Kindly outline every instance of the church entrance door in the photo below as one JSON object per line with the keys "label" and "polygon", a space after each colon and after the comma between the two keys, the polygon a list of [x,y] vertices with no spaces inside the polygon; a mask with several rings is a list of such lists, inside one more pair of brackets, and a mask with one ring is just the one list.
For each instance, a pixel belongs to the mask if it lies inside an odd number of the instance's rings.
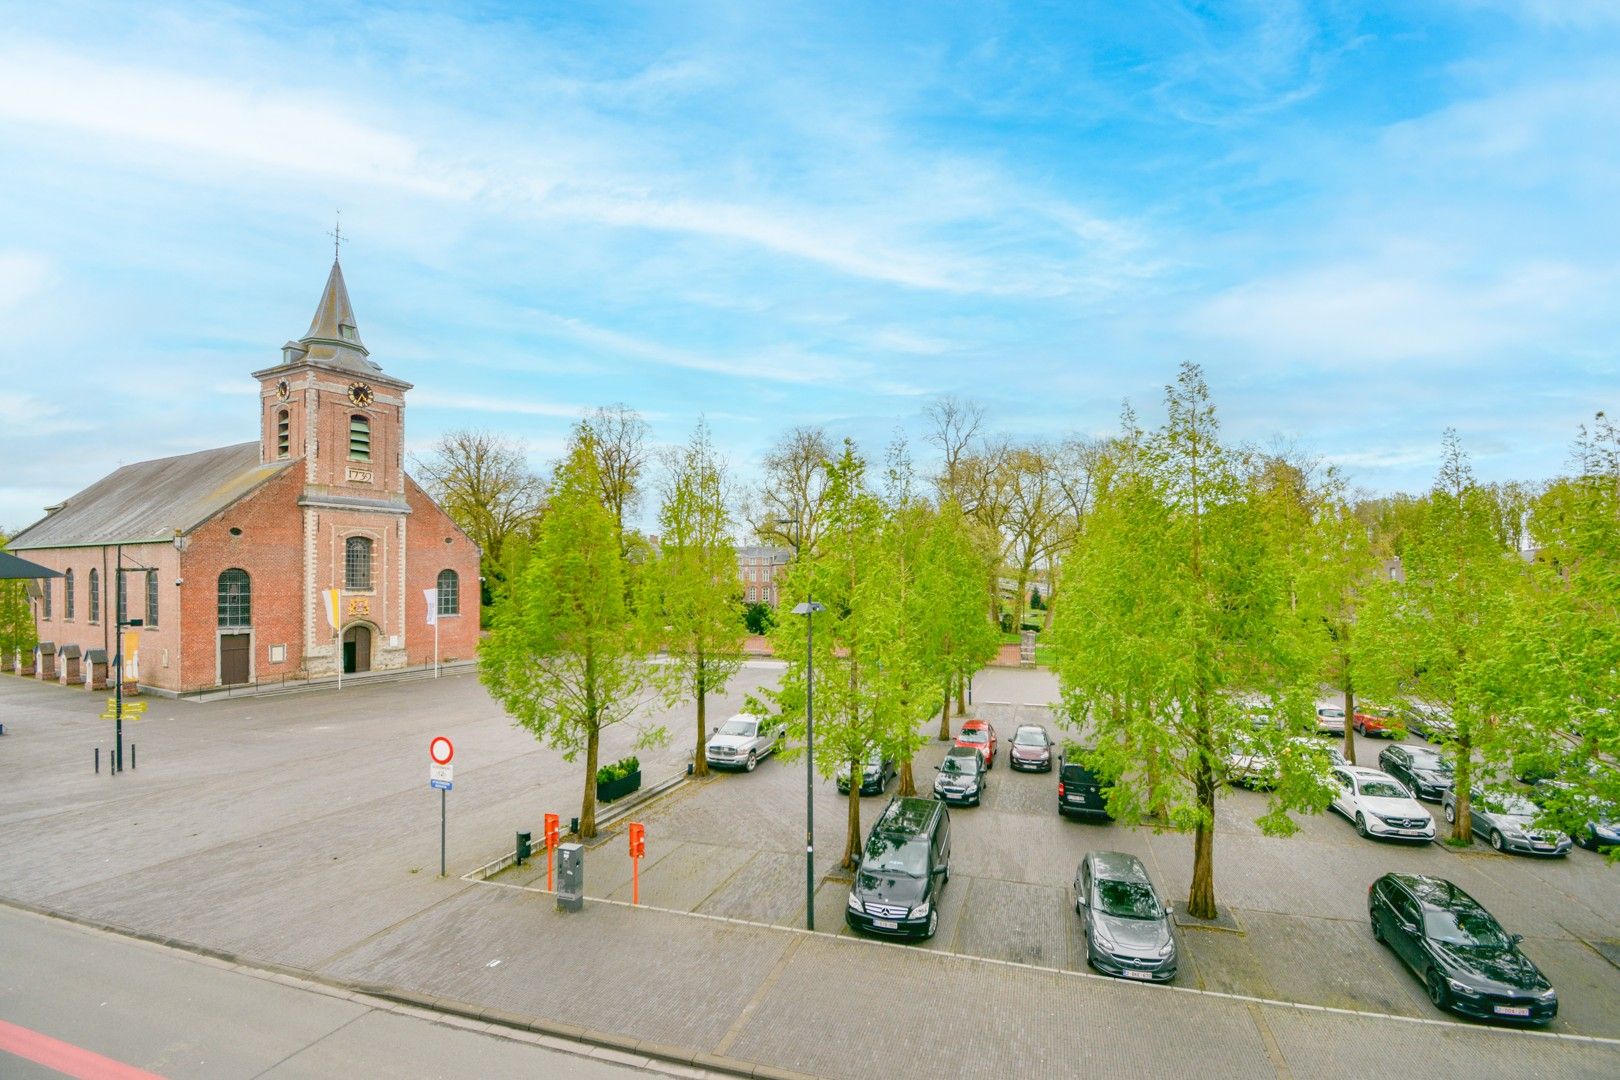
{"label": "church entrance door", "polygon": [[236,685],[248,683],[250,679],[250,650],[251,636],[247,634],[223,634],[219,640],[220,684],[225,685]]}
{"label": "church entrance door", "polygon": [[371,633],[368,627],[357,625],[349,628],[345,633],[343,639],[343,667],[345,673],[365,672],[370,670],[371,658]]}

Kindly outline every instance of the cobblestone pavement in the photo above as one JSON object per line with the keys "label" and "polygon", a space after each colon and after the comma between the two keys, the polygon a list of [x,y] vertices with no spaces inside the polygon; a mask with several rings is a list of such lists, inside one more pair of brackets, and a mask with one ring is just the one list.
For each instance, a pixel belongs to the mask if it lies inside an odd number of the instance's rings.
{"label": "cobblestone pavement", "polygon": [[[1106,981],[1073,970],[1084,952],[1063,894],[1080,853],[1099,844],[1141,852],[1170,896],[1186,891],[1187,838],[1058,821],[1047,776],[1011,776],[999,762],[987,806],[956,813],[955,865],[939,938],[922,949],[849,939],[841,929],[845,885],[828,879],[816,893],[817,936],[785,928],[803,919],[803,762],[767,761],[757,772],[686,785],[638,816],[650,827],[641,899],[671,912],[594,902],[578,917],[555,914],[547,897],[497,883],[467,884],[458,875],[509,850],[515,828],[538,831],[543,812],[575,813],[582,773],[513,728],[470,675],[430,681],[204,704],[152,699],[148,718],[128,726],[142,766],[115,778],[91,773],[91,747],[110,741],[97,696],[0,677],[0,897],[100,923],[319,974],[708,1055],[831,1076],[1073,1075],[1080,1060],[1122,1075],[1361,1075],[1399,1059],[1403,1070],[1466,1070],[1477,1075],[1615,1075],[1620,1046],[1460,1026],[1318,1012]],[[1189,986],[1309,1000],[1326,986],[1375,982],[1382,989],[1354,1006],[1429,1017],[1410,979],[1358,932],[1366,881],[1391,865],[1440,865],[1517,928],[1563,990],[1568,1030],[1613,1030],[1616,970],[1586,943],[1614,936],[1616,880],[1584,851],[1559,864],[1367,844],[1336,820],[1312,820],[1294,841],[1268,841],[1245,822],[1242,794],[1225,807],[1217,873],[1244,933],[1188,931]],[[438,733],[456,740],[456,789],[449,795],[449,879],[437,877],[439,800],[425,786],[426,741]],[[826,880],[842,852],[845,801],[824,783],[817,786],[816,880]],[[586,875],[592,895],[627,896],[629,868],[620,836],[590,850]],[[992,672],[979,677],[979,697],[1041,701],[1042,673]],[[685,768],[683,745],[640,754],[649,783]],[[721,718],[776,669],[756,664],[710,713]],[[634,732],[622,728],[604,738],[604,758],[628,753]],[[688,730],[687,713],[650,708],[645,718]],[[882,800],[864,800],[863,827]],[[682,911],[779,925],[748,925]],[[532,867],[499,879],[520,884]]]}

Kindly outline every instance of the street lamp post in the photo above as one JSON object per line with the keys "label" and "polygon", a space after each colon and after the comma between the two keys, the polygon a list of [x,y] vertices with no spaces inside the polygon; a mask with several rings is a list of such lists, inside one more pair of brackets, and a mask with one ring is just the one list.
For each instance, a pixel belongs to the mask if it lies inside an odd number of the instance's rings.
{"label": "street lamp post", "polygon": [[825,606],[812,600],[807,590],[807,601],[793,608],[793,613],[807,617],[806,734],[807,745],[806,762],[806,801],[807,821],[806,844],[806,911],[807,929],[814,931],[814,879],[813,802],[813,640],[814,614],[825,610]]}

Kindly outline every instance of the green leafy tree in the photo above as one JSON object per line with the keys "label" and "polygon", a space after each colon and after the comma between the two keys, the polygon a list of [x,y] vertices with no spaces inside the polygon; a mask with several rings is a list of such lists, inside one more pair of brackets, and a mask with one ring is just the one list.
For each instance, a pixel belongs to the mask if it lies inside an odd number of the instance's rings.
{"label": "green leafy tree", "polygon": [[1067,723],[1092,745],[1082,754],[1099,773],[1113,780],[1109,809],[1126,822],[1160,814],[1170,827],[1193,832],[1193,871],[1187,911],[1196,918],[1215,918],[1214,842],[1216,797],[1234,778],[1227,761],[1258,738],[1279,769],[1259,826],[1270,835],[1294,831],[1290,810],[1317,810],[1326,803],[1325,764],[1319,756],[1284,742],[1282,732],[1253,734],[1248,714],[1229,691],[1259,690],[1276,699],[1278,711],[1299,721],[1311,697],[1309,672],[1294,670],[1287,571],[1247,462],[1220,443],[1217,419],[1200,369],[1187,363],[1166,393],[1168,420],[1151,436],[1139,432],[1129,411],[1096,500],[1093,523],[1074,550],[1062,606],[1053,624],[1062,644],[1056,661]]}
{"label": "green leafy tree", "polygon": [[[19,652],[31,652],[37,643],[37,630],[27,592],[27,582],[20,580],[0,580],[0,666],[9,666]],[[0,531],[0,550],[5,550],[7,536]]]}
{"label": "green leafy tree", "polygon": [[725,469],[713,446],[707,425],[700,422],[686,446],[667,452],[659,518],[659,552],[644,567],[640,609],[649,637],[666,646],[671,662],[659,669],[658,681],[670,706],[689,696],[695,703],[694,772],[701,777],[708,773],[704,748],[707,735],[707,695],[722,692],[740,667],[744,628],[736,617],[737,557],[731,538],[732,519],[727,506]]}
{"label": "green leafy tree", "polygon": [[[847,441],[839,458],[826,464],[827,488],[822,510],[821,533],[814,555],[792,564],[781,588],[784,607],[795,606],[809,595],[826,609],[814,616],[814,730],[817,771],[831,779],[842,765],[852,770],[843,865],[852,869],[858,862],[862,839],[858,776],[873,751],[902,752],[926,708],[921,699],[923,677],[915,662],[916,645],[904,624],[909,573],[902,526],[896,526],[866,482],[866,463]],[[778,689],[761,693],[768,703],[755,706],[781,715],[794,741],[805,742],[809,622],[797,616],[780,622],[771,634],[775,653],[788,662]]]}
{"label": "green leafy tree", "polygon": [[748,634],[761,636],[766,635],[775,624],[775,613],[769,604],[762,601],[744,604],[742,622]]}
{"label": "green leafy tree", "polygon": [[913,595],[910,619],[919,632],[919,661],[927,676],[941,688],[939,739],[950,740],[950,699],[953,686],[960,686],[995,655],[999,642],[996,626],[987,619],[983,602],[983,584],[989,562],[976,538],[970,521],[953,499],[947,499],[930,519],[917,563],[917,585]]}
{"label": "green leafy tree", "polygon": [[[480,679],[516,722],[571,761],[583,750],[585,757],[579,831],[582,839],[595,836],[595,784],[601,730],[629,718],[649,680],[640,637],[626,603],[625,566],[614,516],[603,504],[590,430],[579,429],[553,481],[553,499],[524,570],[495,609],[492,631],[480,650]],[[663,730],[649,727],[641,731],[637,747],[654,744],[665,738]]]}
{"label": "green leafy tree", "polygon": [[1615,703],[1620,701],[1620,430],[1601,412],[1590,429],[1583,428],[1575,445],[1572,474],[1549,485],[1533,504],[1529,531],[1539,551],[1531,572],[1531,584],[1510,627],[1505,681],[1513,690],[1515,754],[1544,772],[1556,772],[1564,783],[1549,790],[1546,802],[1554,824],[1574,834],[1599,817],[1610,817],[1620,805],[1620,712]]}
{"label": "green leafy tree", "polygon": [[1499,501],[1491,489],[1477,483],[1455,431],[1445,432],[1441,468],[1429,501],[1404,536],[1403,581],[1382,580],[1370,589],[1359,613],[1354,653],[1362,687],[1386,699],[1410,693],[1447,710],[1455,727],[1448,744],[1453,758],[1456,798],[1451,841],[1463,845],[1471,843],[1470,808],[1472,790],[1480,780],[1490,781],[1508,762],[1511,734],[1503,722],[1513,699],[1507,660],[1511,619],[1528,578],[1525,565],[1503,541]]}

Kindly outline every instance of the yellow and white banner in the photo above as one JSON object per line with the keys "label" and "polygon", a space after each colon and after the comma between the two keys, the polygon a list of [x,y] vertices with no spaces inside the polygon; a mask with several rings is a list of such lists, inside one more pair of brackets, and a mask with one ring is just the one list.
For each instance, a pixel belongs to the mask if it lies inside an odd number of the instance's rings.
{"label": "yellow and white banner", "polygon": [[324,609],[329,625],[334,632],[341,627],[341,590],[333,587],[322,591]]}
{"label": "yellow and white banner", "polygon": [[139,630],[124,631],[122,644],[123,670],[123,681],[128,682],[139,681],[139,649],[141,634]]}

